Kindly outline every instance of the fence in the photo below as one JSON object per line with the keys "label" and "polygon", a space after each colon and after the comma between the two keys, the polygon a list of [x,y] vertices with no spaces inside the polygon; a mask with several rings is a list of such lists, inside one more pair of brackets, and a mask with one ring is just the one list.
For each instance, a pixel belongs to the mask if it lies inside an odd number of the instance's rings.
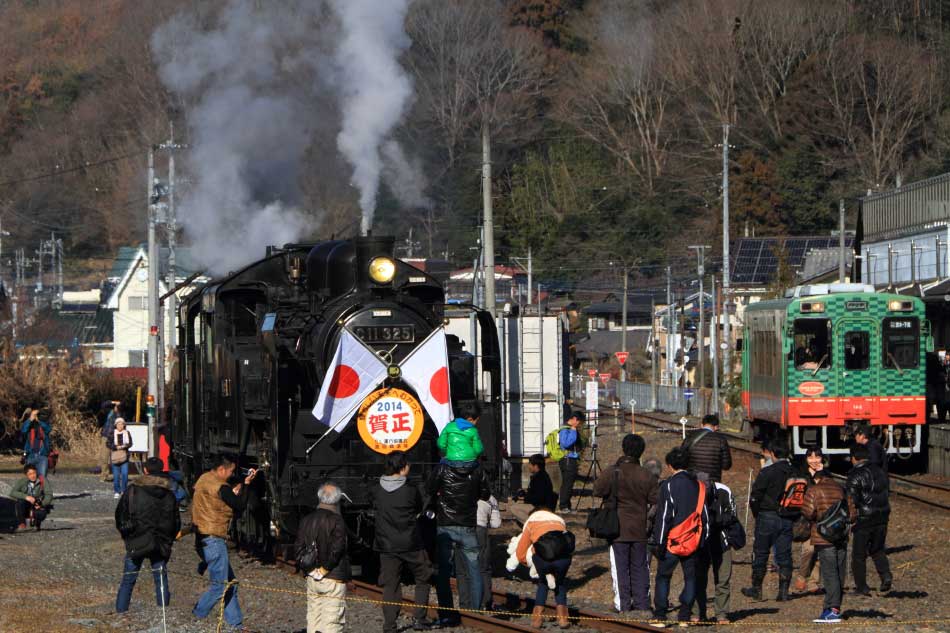
{"label": "fence", "polygon": [[[625,411],[629,412],[631,400],[635,401],[634,412],[660,411],[680,415],[701,416],[715,411],[711,389],[693,389],[694,396],[687,401],[682,387],[662,385],[657,387],[656,402],[654,406],[653,385],[648,383],[622,382],[612,379],[605,385],[598,381],[598,401],[601,407],[612,407],[616,402]],[[587,381],[576,377],[572,386],[572,390],[575,404],[585,403]],[[720,402],[719,412],[723,410]]]}

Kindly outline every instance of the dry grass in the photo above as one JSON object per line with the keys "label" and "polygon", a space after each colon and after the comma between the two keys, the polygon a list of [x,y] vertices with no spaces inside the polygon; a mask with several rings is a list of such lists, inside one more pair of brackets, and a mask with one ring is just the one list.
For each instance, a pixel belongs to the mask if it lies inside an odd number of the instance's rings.
{"label": "dry grass", "polygon": [[41,416],[50,421],[53,429],[52,440],[54,447],[79,459],[94,459],[100,442],[96,417],[102,402],[109,400],[121,400],[134,403],[136,382],[129,379],[117,379],[107,370],[86,367],[78,361],[59,358],[44,358],[42,353],[29,353],[36,350],[28,350],[20,359],[0,364],[0,420],[19,420],[26,407],[40,408],[43,412]]}

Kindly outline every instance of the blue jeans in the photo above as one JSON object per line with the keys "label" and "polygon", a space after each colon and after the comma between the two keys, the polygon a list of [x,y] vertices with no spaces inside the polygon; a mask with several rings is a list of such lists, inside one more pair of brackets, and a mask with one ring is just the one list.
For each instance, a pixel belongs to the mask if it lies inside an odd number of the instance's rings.
{"label": "blue jeans", "polygon": [[119,465],[113,464],[111,466],[113,477],[113,482],[114,492],[118,494],[123,494],[127,489],[129,464],[127,461]]}
{"label": "blue jeans", "polygon": [[36,467],[38,476],[44,480],[47,474],[48,462],[48,457],[44,454],[31,453],[28,457],[26,463],[34,465]]}
{"label": "blue jeans", "polygon": [[[128,611],[133,590],[144,558],[132,559],[128,555],[125,557],[123,574],[116,598],[116,612],[120,613]],[[157,606],[168,606],[170,597],[167,574],[167,561],[160,558],[149,558],[155,586]]]}
{"label": "blue jeans", "polygon": [[781,575],[790,578],[793,570],[791,549],[793,540],[793,520],[779,516],[776,512],[768,511],[762,511],[757,515],[754,535],[752,569],[754,575],[759,573],[762,578],[766,574],[770,550],[774,547],[775,561]]}
{"label": "blue jeans", "polygon": [[689,622],[696,591],[696,571],[697,553],[687,557],[681,557],[663,550],[663,556],[658,558],[658,562],[655,581],[654,614],[657,619],[666,620],[669,609],[668,599],[671,579],[678,563],[682,566],[684,578],[684,586],[679,598],[680,603],[678,621]]}
{"label": "blue jeans", "polygon": [[555,578],[555,604],[567,606],[567,591],[566,576],[572,561],[571,557],[548,561],[535,554],[532,559],[539,576],[537,583],[535,606],[541,606],[545,604],[549,590],[545,576],[552,573]]}
{"label": "blue jeans", "polygon": [[[439,606],[445,609],[454,607],[453,597],[450,585],[450,578],[454,556],[454,547],[461,549],[467,572],[470,600],[469,604],[478,606],[481,602],[482,584],[478,561],[479,547],[475,528],[462,526],[438,526],[436,539],[437,547],[438,572],[436,586]],[[439,617],[455,619],[458,614],[452,611],[440,610]]]}
{"label": "blue jeans", "polygon": [[218,608],[224,595],[224,619],[231,626],[238,626],[242,623],[243,619],[238,600],[236,585],[226,585],[236,578],[229,563],[227,547],[224,539],[208,536],[203,539],[202,552],[211,583],[210,587],[199,599],[193,610],[193,615],[199,618],[207,617],[212,610]]}

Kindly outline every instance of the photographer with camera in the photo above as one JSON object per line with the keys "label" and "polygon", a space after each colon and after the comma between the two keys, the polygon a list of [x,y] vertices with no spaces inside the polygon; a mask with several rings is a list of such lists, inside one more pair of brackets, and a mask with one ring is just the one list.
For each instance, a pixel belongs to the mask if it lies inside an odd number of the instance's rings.
{"label": "photographer with camera", "polygon": [[25,477],[17,482],[10,491],[10,497],[15,500],[15,508],[18,526],[18,530],[25,530],[27,526],[27,520],[31,521],[36,530],[40,530],[40,525],[45,518],[51,506],[53,496],[45,482],[39,478],[36,466],[28,463],[24,468]]}
{"label": "photographer with camera", "polygon": [[211,469],[203,474],[195,484],[192,506],[192,518],[195,529],[195,546],[202,560],[198,571],[208,570],[211,586],[199,599],[193,610],[193,614],[200,619],[207,617],[224,599],[224,619],[232,628],[242,625],[243,618],[238,601],[236,587],[227,585],[236,577],[230,565],[226,540],[230,522],[236,512],[243,511],[247,505],[247,490],[258,471],[250,468],[242,483],[232,485],[229,481],[236,471],[236,465],[233,459],[225,455],[220,455],[211,462]]}
{"label": "photographer with camera", "polygon": [[24,438],[24,463],[34,465],[41,481],[45,480],[48,466],[48,458],[50,451],[50,439],[51,427],[48,421],[39,419],[40,410],[32,407],[29,411],[29,417],[22,423],[21,434]]}
{"label": "photographer with camera", "polygon": [[176,535],[181,528],[177,501],[161,460],[153,457],[147,460],[144,467],[145,474],[131,481],[121,497],[115,511],[115,524],[124,541],[126,549],[122,579],[116,596],[116,613],[128,612],[133,590],[144,559],[148,557],[155,584],[157,606],[168,606],[170,596],[166,567]]}

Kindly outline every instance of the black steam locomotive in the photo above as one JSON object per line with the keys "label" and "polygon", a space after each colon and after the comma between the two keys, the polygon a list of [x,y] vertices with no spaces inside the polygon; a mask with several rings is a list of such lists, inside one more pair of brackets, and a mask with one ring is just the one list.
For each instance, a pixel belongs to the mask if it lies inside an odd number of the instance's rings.
{"label": "black steam locomotive", "polygon": [[[479,427],[491,474],[500,475],[502,442],[500,423],[500,359],[494,321],[488,313],[471,307],[446,306],[443,286],[429,275],[393,257],[394,238],[368,237],[352,240],[269,247],[266,257],[229,276],[213,281],[184,299],[180,307],[175,419],[172,432],[174,453],[191,482],[204,471],[211,456],[222,451],[238,455],[241,466],[265,469],[253,482],[248,509],[235,523],[235,537],[247,546],[268,548],[292,541],[299,519],[317,505],[316,490],[327,479],[340,484],[348,499],[343,513],[358,541],[369,542],[372,521],[367,512],[369,490],[381,473],[382,455],[368,445],[352,422],[338,434],[317,420],[312,411],[344,329],[360,339],[392,369],[433,331],[449,321],[446,309],[467,311],[479,349],[466,351],[454,336],[447,336],[449,378],[453,403],[479,399],[484,412]],[[436,427],[426,413],[422,432],[409,451],[414,477],[422,478],[439,459]],[[384,384],[415,395],[396,370],[389,372]]]}

